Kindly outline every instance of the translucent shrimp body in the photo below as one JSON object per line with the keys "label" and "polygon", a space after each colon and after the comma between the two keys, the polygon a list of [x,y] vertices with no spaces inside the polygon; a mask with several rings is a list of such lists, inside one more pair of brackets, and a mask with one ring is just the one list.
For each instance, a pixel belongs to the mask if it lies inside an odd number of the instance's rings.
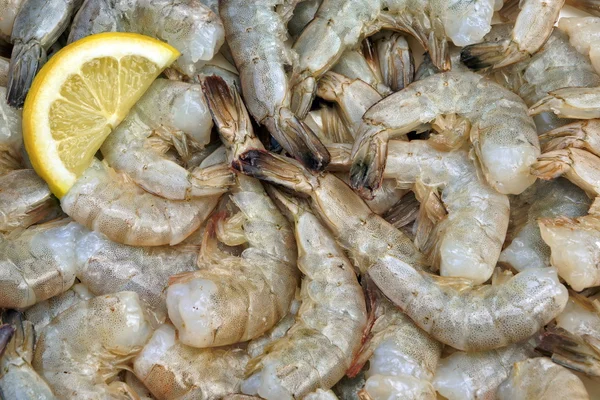
{"label": "translucent shrimp body", "polygon": [[151,328],[144,316],[144,310],[136,294],[132,292],[120,292],[114,294],[96,297],[84,302],[79,303],[57,316],[42,332],[37,343],[33,360],[33,366],[46,380],[57,397],[61,399],[130,399],[120,392],[126,385],[120,382],[107,383],[119,373],[121,367],[138,353],[151,335]]}
{"label": "translucent shrimp body", "polygon": [[119,243],[137,246],[154,246],[180,243],[202,224],[218,203],[219,195],[179,201],[165,199],[147,192],[134,183],[127,175],[117,173],[104,162],[95,160],[61,200],[61,208],[76,221],[90,229],[103,233],[110,239]]}
{"label": "translucent shrimp body", "polygon": [[509,375],[514,363],[528,359],[534,355],[533,346],[527,343],[519,343],[501,349],[474,353],[457,352],[448,357],[441,360],[438,366],[433,382],[438,393],[450,400],[463,400],[494,399],[498,387]]}
{"label": "translucent shrimp body", "polygon": [[39,225],[0,239],[0,266],[0,308],[23,308],[65,292],[72,286],[75,279],[76,263],[73,238],[77,233],[78,229],[67,225],[64,221]]}
{"label": "translucent shrimp body", "polygon": [[[167,294],[167,304],[169,317],[178,330],[178,336],[182,343],[196,347],[212,347],[231,344],[251,339],[261,335],[276,324],[287,312],[294,296],[299,277],[295,267],[297,255],[293,232],[288,222],[268,196],[259,181],[240,174],[236,176],[237,183],[231,192],[231,199],[240,212],[237,217],[240,221],[239,243],[247,243],[247,247],[238,258],[217,249],[214,228],[207,231],[207,239],[203,245],[203,258],[200,262],[201,270],[172,277]],[[204,84],[205,93],[216,123],[228,150],[228,159],[236,158],[241,151],[262,146],[253,133],[250,119],[237,92],[232,93],[223,80],[217,77],[208,77]]]}
{"label": "translucent shrimp body", "polygon": [[287,37],[286,23],[290,16],[285,13],[294,2],[279,0],[258,1],[234,0],[225,0],[220,2],[220,14],[223,19],[228,43],[236,65],[239,70],[243,96],[249,112],[259,124],[265,125],[281,146],[310,169],[321,170],[329,163],[329,155],[326,149],[306,124],[296,117],[290,108],[290,93],[286,68],[293,64],[294,54],[286,43]]}
{"label": "translucent shrimp body", "polygon": [[417,400],[436,399],[435,390],[431,384],[441,353],[442,345],[414,324],[409,318],[381,295],[376,302],[376,313],[377,317],[371,329],[367,345],[363,349],[358,359],[359,364],[369,359],[369,367],[366,373],[366,381],[362,390],[372,400],[383,400],[393,398],[412,399]]}
{"label": "translucent shrimp body", "polygon": [[464,45],[477,42],[489,31],[493,8],[493,0],[474,1],[410,0],[357,1],[339,0],[324,0],[314,18],[306,27],[292,48],[298,53],[298,61],[291,80],[293,93],[292,102],[293,108],[301,118],[305,117],[316,91],[317,80],[330,69],[347,49],[354,47],[364,38],[384,28],[407,32],[416,37],[426,50],[430,52],[435,65],[444,70],[450,69],[447,51],[447,38],[452,39],[456,45]]}
{"label": "translucent shrimp body", "polygon": [[426,264],[422,254],[418,252],[409,238],[370,210],[352,190],[331,174],[313,175],[290,159],[262,151],[253,150],[245,153],[234,165],[238,170],[302,193],[311,196],[313,208],[332,231],[341,245],[348,250],[355,263],[368,273],[378,287],[422,329],[429,333],[433,338],[458,349],[473,351],[502,347],[528,338],[562,311],[568,298],[567,290],[558,280],[557,272],[552,269],[531,269],[517,275],[504,284],[496,286],[477,286],[468,280],[451,277],[440,277],[420,271]]}
{"label": "translucent shrimp body", "polygon": [[550,249],[542,238],[538,224],[538,218],[553,218],[561,216],[574,218],[585,215],[590,205],[590,200],[582,190],[565,179],[560,179],[546,182],[539,180],[522,194],[511,199],[511,215],[512,227],[508,230],[510,231],[508,243],[500,255],[499,261],[506,263],[518,271],[530,268],[550,267]]}
{"label": "translucent shrimp body", "polygon": [[224,193],[232,182],[231,174],[226,166],[203,169],[198,167],[190,172],[170,158],[166,151],[173,145],[184,162],[192,157],[193,150],[199,150],[209,143],[212,125],[212,118],[203,97],[200,85],[162,79],[157,79],[130,112],[125,120],[119,124],[102,145],[101,150],[106,162],[113,168],[128,175],[133,181],[147,191],[170,200],[186,200],[197,197],[216,195]]}
{"label": "translucent shrimp body", "polygon": [[350,173],[352,186],[360,190],[364,197],[370,197],[370,192],[379,187],[385,166],[388,140],[402,136],[431,122],[441,115],[455,114],[468,120],[471,125],[470,135],[472,144],[487,181],[494,189],[504,194],[519,194],[536,180],[528,170],[539,154],[539,142],[533,121],[527,114],[527,108],[518,96],[479,75],[468,72],[451,72],[434,75],[412,84],[405,89],[383,99],[365,113],[353,150],[353,163]]}
{"label": "translucent shrimp body", "polygon": [[136,375],[152,393],[158,399],[187,399],[206,400],[220,398],[227,394],[239,392],[240,385],[244,377],[244,371],[249,357],[244,350],[231,347],[200,349],[186,346],[177,339],[175,330],[173,326],[166,324],[157,328],[148,342],[134,360],[133,368]]}
{"label": "translucent shrimp body", "polygon": [[301,295],[302,303],[294,324],[284,337],[268,345],[262,355],[250,361],[248,367],[249,378],[242,384],[242,391],[247,394],[257,394],[266,399],[279,400],[301,398],[318,388],[327,390],[343,377],[360,345],[367,318],[363,292],[357,280],[351,263],[330,233],[309,209],[307,204],[277,193],[277,199],[284,203],[295,222],[295,232],[298,245],[298,266],[305,276],[302,284]]}
{"label": "translucent shrimp body", "polygon": [[21,314],[13,311],[6,311],[2,319],[6,325],[0,325],[0,332],[1,336],[9,326],[14,330],[14,334],[5,347],[0,342],[0,393],[3,399],[20,400],[58,400],[46,382],[34,369],[31,364],[35,342],[35,331],[30,321],[24,321]]}
{"label": "translucent shrimp body", "polygon": [[476,168],[470,159],[467,151],[462,149],[449,152],[437,151],[429,141],[414,140],[409,142],[393,141],[389,143],[387,161],[384,178],[395,178],[400,185],[411,185],[418,182],[434,193],[441,192],[441,199],[447,211],[447,215],[437,223],[426,242],[421,246],[435,267],[439,267],[441,276],[452,276],[472,279],[477,285],[483,283],[490,278],[500,255],[508,226],[509,218],[509,204],[507,196],[499,193],[478,178]]}
{"label": "translucent shrimp body", "polygon": [[2,46],[3,42],[9,45],[12,32],[14,21],[20,7],[24,0],[0,0],[0,14],[2,15],[2,19],[0,21],[0,47]]}
{"label": "translucent shrimp body", "polygon": [[574,374],[564,367],[554,363],[548,358],[539,357],[515,363],[509,376],[499,387],[497,393],[498,400],[541,400],[550,396],[558,399],[587,400],[590,398],[584,385],[580,379]]}
{"label": "translucent shrimp body", "polygon": [[179,50],[182,56],[174,62],[174,67],[187,76],[193,77],[207,61],[211,60],[224,42],[224,31],[222,23],[218,16],[198,0],[175,2],[168,0],[85,0],[81,8],[74,19],[69,36],[69,43],[93,34],[110,31],[127,32],[134,32],[154,37],[168,43]]}

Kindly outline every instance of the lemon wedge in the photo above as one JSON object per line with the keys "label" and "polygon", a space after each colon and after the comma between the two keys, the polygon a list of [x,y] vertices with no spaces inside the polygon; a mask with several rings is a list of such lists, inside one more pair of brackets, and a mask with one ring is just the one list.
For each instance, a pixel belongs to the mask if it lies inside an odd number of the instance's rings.
{"label": "lemon wedge", "polygon": [[114,127],[118,125],[161,72],[173,62],[180,54],[175,48],[156,39],[137,34],[112,32],[93,35],[68,45],[53,56],[38,73],[27,96],[23,111],[23,132],[25,147],[35,170],[48,184],[53,193],[60,198],[69,190],[76,180],[91,163],[95,154]]}

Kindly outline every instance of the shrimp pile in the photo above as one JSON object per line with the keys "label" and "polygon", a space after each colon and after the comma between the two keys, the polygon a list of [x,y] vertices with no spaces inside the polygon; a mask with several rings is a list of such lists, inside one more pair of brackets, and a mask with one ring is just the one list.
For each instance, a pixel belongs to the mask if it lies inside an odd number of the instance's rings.
{"label": "shrimp pile", "polygon": [[[0,0],[0,399],[171,400],[439,400],[584,400],[600,398],[600,117],[600,0]],[[22,107],[37,71],[65,45],[101,32],[130,32],[152,37],[174,46],[182,55],[154,81],[118,125],[112,126],[94,159],[59,200],[33,169],[24,145]]]}

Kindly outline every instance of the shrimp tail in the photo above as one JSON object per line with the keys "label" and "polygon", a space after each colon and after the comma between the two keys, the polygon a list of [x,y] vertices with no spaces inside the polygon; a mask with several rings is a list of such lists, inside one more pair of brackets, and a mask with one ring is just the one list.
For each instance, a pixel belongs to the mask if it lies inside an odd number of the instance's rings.
{"label": "shrimp tail", "polygon": [[9,76],[7,88],[7,103],[11,106],[21,108],[35,76],[39,68],[43,65],[46,60],[46,52],[39,41],[32,41],[25,43],[16,41],[13,48],[9,70]]}
{"label": "shrimp tail", "polygon": [[234,160],[232,164],[233,168],[245,174],[264,181],[270,182],[301,193],[310,194],[312,191],[312,180],[316,178],[308,172],[304,167],[292,159],[262,150],[250,150],[241,155],[238,159]]}
{"label": "shrimp tail", "polygon": [[369,128],[375,131],[371,134],[364,134],[359,132],[358,136],[360,139],[355,143],[353,151],[353,161],[350,170],[350,185],[354,189],[365,199],[372,199],[376,190],[380,188],[386,163],[387,151],[387,134],[384,132],[380,132],[375,128]]}
{"label": "shrimp tail", "polygon": [[404,196],[383,215],[383,218],[388,222],[392,224],[395,228],[399,229],[415,221],[420,211],[420,204],[412,191]]}
{"label": "shrimp tail", "polygon": [[562,126],[539,135],[540,142],[542,143],[542,150],[544,153],[556,150],[564,149],[569,147],[586,148],[585,140],[586,132],[586,128],[590,120],[584,120]]}
{"label": "shrimp tail", "polygon": [[600,348],[594,341],[586,340],[586,337],[579,337],[574,335],[562,328],[554,326],[549,326],[538,336],[536,350],[550,357],[556,363],[591,376],[600,376]]}
{"label": "shrimp tail", "polygon": [[510,39],[500,40],[501,41],[474,44],[464,47],[461,52],[461,62],[471,69],[475,71],[490,68],[500,68],[514,63],[523,59],[523,52],[520,51],[517,44]]}
{"label": "shrimp tail", "polygon": [[330,156],[326,148],[308,125],[294,115],[290,109],[283,107],[279,109],[276,117],[265,120],[265,123],[276,139],[287,152],[309,169],[315,171],[321,171],[330,163]]}
{"label": "shrimp tail", "polygon": [[15,332],[15,328],[8,324],[2,324],[4,325],[0,325],[0,358],[2,357],[7,346],[13,336]]}

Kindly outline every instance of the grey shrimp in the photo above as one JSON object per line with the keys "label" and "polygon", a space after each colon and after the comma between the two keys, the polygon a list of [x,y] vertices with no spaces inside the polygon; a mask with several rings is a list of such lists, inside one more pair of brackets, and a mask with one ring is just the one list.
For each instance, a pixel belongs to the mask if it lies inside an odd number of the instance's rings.
{"label": "grey shrimp", "polygon": [[76,265],[73,237],[77,231],[72,233],[73,227],[67,225],[67,221],[58,221],[34,226],[26,230],[13,232],[10,236],[0,238],[0,266],[0,308],[24,308],[67,291],[74,284]]}
{"label": "grey shrimp", "polygon": [[493,0],[467,1],[459,1],[426,0],[422,1],[404,0],[378,0],[374,1],[324,0],[314,18],[306,27],[294,44],[293,50],[298,53],[298,61],[291,78],[292,92],[292,108],[300,118],[304,118],[309,109],[315,94],[317,81],[325,72],[331,68],[345,51],[357,45],[365,37],[375,33],[383,28],[407,32],[416,37],[425,49],[429,51],[436,66],[443,70],[450,68],[447,50],[447,38],[453,39],[454,43],[461,46],[478,41],[489,31],[493,9]]}
{"label": "grey shrimp", "polygon": [[257,395],[270,400],[303,398],[306,394],[320,388],[327,390],[343,377],[360,346],[367,319],[365,300],[351,263],[328,230],[309,209],[309,204],[273,190],[272,194],[287,210],[295,222],[295,234],[298,247],[298,266],[304,275],[301,290],[302,303],[294,324],[283,338],[268,345],[263,354],[249,361],[248,368],[249,376],[241,386],[244,394]]}
{"label": "grey shrimp", "polygon": [[520,0],[519,5],[520,10],[510,37],[494,42],[485,42],[466,46],[461,53],[461,61],[471,68],[476,70],[490,67],[495,68],[501,68],[526,59],[537,52],[544,44],[551,34],[565,0]]}
{"label": "grey shrimp", "polygon": [[11,329],[13,333],[12,338],[4,345],[0,342],[0,395],[3,399],[20,400],[58,400],[51,389],[41,376],[34,369],[31,364],[35,345],[35,332],[32,323],[23,319],[22,314],[15,311],[5,311],[2,316],[2,321],[6,325],[0,325],[0,336],[4,341],[7,330]]}
{"label": "grey shrimp", "polygon": [[47,52],[54,43],[67,28],[74,14],[84,0],[60,0],[56,1],[36,0],[24,0],[14,20],[11,37],[13,48],[10,62],[9,75],[6,98],[9,105],[21,108],[35,76],[40,67],[46,62]]}
{"label": "grey shrimp", "polygon": [[[508,197],[497,192],[477,176],[477,169],[469,158],[468,151],[463,149],[447,152],[437,150],[431,141],[415,140],[409,142],[401,141],[389,141],[386,167],[383,178],[395,179],[400,186],[417,184],[425,187],[427,192],[433,192],[436,197],[440,191],[443,205],[447,212],[422,242],[420,248],[429,258],[433,266],[440,269],[441,276],[450,276],[468,278],[478,285],[486,282],[491,276],[502,249],[509,221],[509,204]],[[425,214],[436,214],[435,209],[428,210],[428,204],[421,199]],[[416,191],[418,199],[420,191]]]}
{"label": "grey shrimp", "polygon": [[[236,238],[248,243],[248,247],[237,257],[223,252],[217,248],[214,227],[207,230],[208,239],[203,245],[206,257],[200,261],[201,270],[172,277],[167,293],[167,304],[169,317],[178,330],[179,339],[185,344],[196,347],[213,347],[245,341],[259,336],[269,329],[286,314],[294,296],[299,277],[295,267],[297,254],[292,230],[288,222],[269,198],[259,181],[240,174],[236,177],[237,185],[232,189],[231,198],[240,211],[236,216],[240,221]],[[260,141],[254,136],[248,114],[237,92],[232,92],[220,77],[208,77],[202,85],[214,119],[228,150],[228,159],[234,159],[245,150],[262,147]]]}
{"label": "grey shrimp", "polygon": [[410,85],[405,89],[381,100],[366,112],[352,151],[353,162],[350,173],[352,187],[359,190],[364,197],[369,198],[371,192],[379,187],[385,167],[388,140],[402,136],[411,131],[422,127],[444,114],[457,114],[471,123],[470,137],[478,162],[489,184],[502,194],[519,194],[536,180],[529,170],[539,154],[539,142],[533,121],[527,114],[527,108],[518,96],[479,75],[468,72],[451,72],[434,75]]}
{"label": "grey shrimp", "polygon": [[133,362],[133,369],[136,375],[157,399],[186,399],[205,400],[221,398],[227,394],[239,392],[244,377],[244,373],[249,357],[244,349],[232,347],[227,347],[199,349],[183,345],[177,337],[175,329],[172,325],[166,324],[157,328]]}
{"label": "grey shrimp", "polygon": [[180,51],[181,55],[174,63],[174,67],[188,77],[194,77],[206,62],[212,59],[219,50],[224,41],[224,29],[221,20],[214,12],[197,0],[180,1],[176,2],[169,0],[129,0],[125,1],[117,0],[84,0],[83,4],[74,19],[68,39],[69,43],[92,34],[110,31],[133,32],[148,35],[164,41],[176,48]]}
{"label": "grey shrimp", "polygon": [[310,169],[321,170],[330,162],[327,150],[307,125],[293,113],[290,107],[290,92],[285,67],[293,64],[293,53],[286,44],[287,34],[285,27],[287,21],[280,10],[287,3],[283,0],[253,1],[239,0],[225,0],[220,3],[220,13],[224,23],[227,40],[240,75],[242,90],[246,105],[250,113],[258,123],[266,126],[271,134],[286,150]]}
{"label": "grey shrimp", "polygon": [[[558,280],[557,272],[551,268],[526,270],[501,285],[493,286],[478,286],[466,279],[435,276],[422,271],[425,261],[409,238],[370,210],[357,194],[341,181],[330,174],[313,175],[291,159],[258,150],[250,150],[232,164],[237,170],[310,196],[314,208],[332,231],[341,245],[349,251],[352,258],[373,280],[380,290],[398,306],[420,327],[436,339],[455,348],[470,351],[498,348],[528,338],[562,311],[568,298],[567,290]],[[483,314],[491,317],[483,319],[478,317]]]}
{"label": "grey shrimp", "polygon": [[541,268],[551,266],[550,259],[550,248],[542,238],[538,222],[539,218],[555,218],[560,216],[573,218],[582,216],[586,214],[590,204],[589,198],[580,188],[563,178],[550,181],[537,180],[533,185],[520,195],[511,197],[510,211],[511,215],[511,225],[505,247],[500,254],[499,261],[508,264],[518,272],[528,268]]}

